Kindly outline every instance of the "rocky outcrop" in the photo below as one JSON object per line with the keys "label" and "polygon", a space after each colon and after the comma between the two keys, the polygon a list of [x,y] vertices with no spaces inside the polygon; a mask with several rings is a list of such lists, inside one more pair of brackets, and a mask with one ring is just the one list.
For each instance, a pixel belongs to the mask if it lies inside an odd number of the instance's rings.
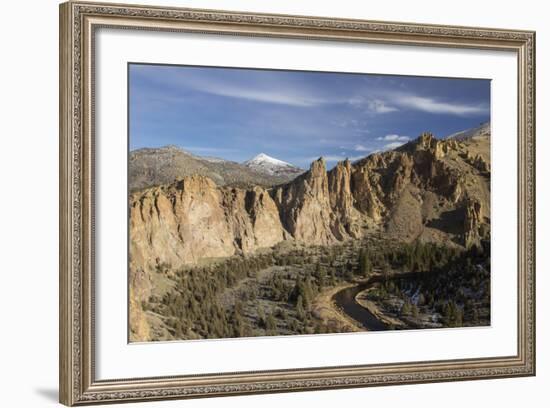
{"label": "rocky outcrop", "polygon": [[351,161],[347,160],[338,163],[328,174],[328,185],[329,199],[332,212],[331,226],[331,230],[333,234],[338,240],[342,240],[348,237],[356,238],[360,236],[360,226],[355,222],[359,217],[355,208],[355,199],[352,192],[352,185],[351,181],[352,173]]}
{"label": "rocky outcrop", "polygon": [[386,207],[383,202],[386,196],[382,184],[383,180],[383,176],[380,172],[381,167],[378,165],[385,165],[384,161],[375,156],[371,156],[355,165],[354,170],[351,176],[351,186],[357,210],[365,215],[376,223],[380,223],[384,218],[386,214]]}
{"label": "rocky outcrop", "polygon": [[232,233],[234,238],[234,249],[243,253],[249,253],[254,251],[259,248],[271,247],[284,239],[284,230],[280,220],[277,206],[269,194],[265,189],[259,187],[255,187],[250,190],[243,190],[234,188],[223,190],[223,197],[222,206],[225,210],[225,218]]}
{"label": "rocky outcrop", "polygon": [[284,239],[284,232],[279,217],[276,205],[266,190],[258,187],[248,191],[234,188],[218,188],[213,181],[203,176],[190,176],[177,181],[171,185],[152,188],[140,193],[133,194],[130,199],[130,259],[134,269],[153,269],[160,264],[167,263],[174,267],[190,263],[195,263],[204,258],[225,257],[240,252],[247,253],[262,247],[270,247]]}
{"label": "rocky outcrop", "polygon": [[236,254],[249,254],[261,248],[272,247],[283,241],[292,240],[308,245],[328,245],[349,239],[358,239],[375,232],[407,243],[416,239],[452,243],[468,248],[479,244],[490,235],[489,137],[475,140],[439,140],[426,132],[415,140],[392,151],[373,154],[356,162],[342,161],[327,172],[325,161],[321,158],[312,163],[309,170],[288,183],[267,189],[259,186],[231,187],[200,173],[186,176],[170,183],[133,192],[129,198],[130,306],[130,340],[146,340],[166,331],[164,324],[156,314],[142,309],[141,303],[162,286],[160,271],[173,270],[211,258],[227,257]]}
{"label": "rocky outcrop", "polygon": [[464,245],[467,249],[473,246],[480,246],[480,230],[483,220],[483,212],[482,203],[476,199],[468,198],[465,203],[464,208]]}
{"label": "rocky outcrop", "polygon": [[147,317],[142,307],[141,302],[149,298],[151,293],[152,285],[150,274],[137,265],[131,260],[129,283],[129,314],[130,328],[129,333],[130,341],[147,341],[151,339],[151,332],[149,323],[147,321]]}
{"label": "rocky outcrop", "polygon": [[[348,239],[357,239],[372,231],[389,232],[396,238],[408,241],[420,236],[429,223],[431,228],[442,228],[440,233],[449,234],[465,246],[477,245],[483,234],[479,232],[489,219],[488,180],[483,175],[490,171],[487,154],[474,151],[475,156],[467,149],[468,141],[440,140],[425,132],[417,139],[395,150],[371,155],[353,164],[348,160],[343,161],[327,172],[325,161],[321,158],[312,163],[309,170],[289,183],[269,189],[259,187],[243,188],[220,186],[208,177],[200,175],[187,176],[168,185],[154,187],[132,194],[130,198],[130,245],[131,267],[135,270],[150,270],[163,263],[177,266],[196,263],[204,258],[224,257],[239,253],[248,254],[260,248],[271,247],[284,240],[294,240],[309,245],[327,245]],[[464,215],[462,228],[440,227],[449,223],[445,220],[439,223],[432,220],[460,210]],[[441,236],[441,234],[423,234],[427,236]]]}
{"label": "rocky outcrop", "polygon": [[332,212],[329,194],[328,179],[324,158],[320,158],[311,164],[309,171],[288,184],[273,190],[272,194],[278,207],[282,224],[294,239],[303,242],[322,245],[333,243],[337,239],[332,232],[331,224]]}
{"label": "rocky outcrop", "polygon": [[490,171],[490,166],[489,162],[484,159],[479,153],[473,160],[472,165],[478,169],[480,171],[485,173],[489,173]]}

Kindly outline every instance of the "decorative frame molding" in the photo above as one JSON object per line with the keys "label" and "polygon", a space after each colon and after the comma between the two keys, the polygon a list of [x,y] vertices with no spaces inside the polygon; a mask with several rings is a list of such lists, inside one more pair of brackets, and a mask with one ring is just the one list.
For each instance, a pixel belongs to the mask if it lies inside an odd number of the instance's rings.
{"label": "decorative frame molding", "polygon": [[[236,12],[80,2],[60,4],[60,311],[60,402],[67,405],[134,401],[341,388],[383,385],[526,376],[535,375],[535,32],[525,31],[295,16],[242,13]],[[93,206],[94,126],[93,50],[95,29],[106,26],[124,29],[131,29],[210,33],[232,35],[351,41],[406,45],[421,45],[513,51],[517,54],[518,68],[518,345],[517,355],[489,358],[267,371],[245,373],[126,379],[96,380],[94,374],[94,241]]]}

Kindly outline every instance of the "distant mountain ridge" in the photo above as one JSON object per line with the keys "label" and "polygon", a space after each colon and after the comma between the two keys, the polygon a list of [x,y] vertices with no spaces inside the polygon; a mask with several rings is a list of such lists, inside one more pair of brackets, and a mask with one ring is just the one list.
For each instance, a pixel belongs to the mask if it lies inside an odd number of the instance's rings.
{"label": "distant mountain ridge", "polygon": [[[157,148],[143,148],[131,151],[129,155],[129,185],[130,191],[134,191],[149,187],[172,183],[176,179],[193,175],[199,175],[208,177],[218,186],[232,186],[244,188],[254,186],[269,187],[288,182],[304,171],[287,163],[273,159],[262,162],[261,160],[247,165],[215,157],[204,157],[193,154],[177,146],[170,145]],[[272,166],[267,166],[270,162]]]}
{"label": "distant mountain ridge", "polygon": [[261,153],[242,163],[245,166],[258,172],[274,176],[291,177],[304,173],[305,171],[287,162],[274,158],[263,153]]}
{"label": "distant mountain ridge", "polygon": [[491,133],[490,122],[485,122],[476,127],[457,132],[447,136],[446,139],[455,139],[461,141],[467,140],[468,139],[484,137],[489,137]]}

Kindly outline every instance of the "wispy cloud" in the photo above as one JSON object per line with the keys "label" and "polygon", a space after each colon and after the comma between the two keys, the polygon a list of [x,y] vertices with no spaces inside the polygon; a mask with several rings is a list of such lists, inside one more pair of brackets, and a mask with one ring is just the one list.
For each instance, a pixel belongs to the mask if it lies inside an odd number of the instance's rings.
{"label": "wispy cloud", "polygon": [[336,119],[331,121],[331,124],[338,127],[345,128],[356,127],[359,125],[359,121],[356,119]]}
{"label": "wispy cloud", "polygon": [[448,134],[471,127],[483,120],[490,120],[490,85],[488,81],[477,81],[437,78],[346,75],[338,73],[194,67],[131,65],[130,76],[130,143],[133,148],[163,144],[176,144],[197,155],[219,157],[240,162],[263,151],[282,160],[302,165],[306,170],[310,163],[324,154],[329,168],[347,157],[354,161],[379,150],[393,149],[410,140],[424,129],[439,134]]}
{"label": "wispy cloud", "polygon": [[363,109],[367,113],[378,113],[380,114],[394,112],[398,110],[396,107],[390,105],[385,101],[381,99],[373,98],[368,98],[361,96],[355,96],[347,100],[347,103],[351,106],[357,109]]}
{"label": "wispy cloud", "polygon": [[357,144],[356,146],[355,144],[354,150],[358,152],[369,152],[373,151],[373,149],[369,147],[365,146],[361,144]]}
{"label": "wispy cloud", "polygon": [[395,134],[389,134],[387,135],[382,137],[378,137],[377,140],[381,141],[385,141],[396,142],[394,141],[402,142],[406,142],[411,139],[407,136],[402,136]]}
{"label": "wispy cloud", "polygon": [[[470,116],[474,115],[485,114],[489,112],[489,106],[486,104],[470,104],[455,102],[449,102],[430,96],[411,93],[389,91],[381,89],[371,91],[371,97],[355,96],[346,101],[351,106],[358,109],[364,109],[365,113],[376,114],[383,114],[395,112],[403,110],[414,110],[434,114],[446,114],[460,116]],[[366,93],[370,93],[367,89]]]}
{"label": "wispy cloud", "polygon": [[391,150],[401,146],[406,142],[392,142],[385,145],[384,145],[383,149],[386,150]]}
{"label": "wispy cloud", "polygon": [[395,107],[390,105],[386,102],[382,100],[376,99],[372,100],[368,100],[367,103],[367,107],[370,112],[377,113],[388,113],[397,111],[399,110]]}
{"label": "wispy cloud", "polygon": [[237,71],[229,72],[225,78],[223,72],[214,70],[196,71],[182,71],[171,68],[164,68],[164,75],[159,75],[152,67],[139,67],[139,74],[153,81],[172,87],[179,86],[185,91],[190,90],[211,95],[294,107],[315,107],[335,102],[317,94],[314,89],[303,86],[299,81],[288,81],[282,80],[272,73],[266,71],[264,79],[259,81],[258,72],[252,71],[248,77],[240,75]]}
{"label": "wispy cloud", "polygon": [[479,104],[468,104],[444,102],[435,98],[424,96],[420,96],[412,94],[400,93],[395,93],[390,96],[391,102],[400,107],[421,111],[434,114],[446,114],[462,116],[466,116],[489,113],[489,105]]}
{"label": "wispy cloud", "polygon": [[331,121],[330,123],[335,126],[344,129],[349,130],[355,133],[362,134],[367,134],[371,132],[367,127],[368,123],[364,120],[352,119],[336,119]]}
{"label": "wispy cloud", "polygon": [[218,83],[207,83],[200,86],[197,90],[214,95],[248,100],[252,101],[284,105],[298,107],[311,107],[320,106],[326,102],[322,99],[292,91],[279,90],[275,89],[255,89]]}
{"label": "wispy cloud", "polygon": [[347,100],[347,103],[351,106],[357,108],[361,108],[364,106],[365,102],[365,98],[361,96],[353,96]]}

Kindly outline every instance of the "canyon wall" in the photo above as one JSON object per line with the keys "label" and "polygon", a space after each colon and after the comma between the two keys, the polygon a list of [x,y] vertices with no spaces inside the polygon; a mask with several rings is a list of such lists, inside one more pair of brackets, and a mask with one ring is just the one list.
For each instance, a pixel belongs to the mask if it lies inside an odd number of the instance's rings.
{"label": "canyon wall", "polygon": [[[200,175],[186,176],[170,184],[146,189],[132,194],[130,198],[130,248],[131,268],[148,270],[164,263],[177,267],[186,264],[194,264],[205,258],[227,257],[239,253],[247,254],[261,248],[271,247],[284,240],[294,240],[310,245],[327,245],[348,239],[360,238],[373,231],[390,233],[395,238],[407,241],[422,236],[427,229],[438,229],[445,234],[455,234],[455,241],[467,246],[479,243],[481,224],[488,223],[490,203],[478,190],[488,190],[489,178],[484,176],[490,164],[478,153],[474,161],[464,142],[436,140],[431,134],[424,134],[416,140],[393,151],[373,154],[353,164],[348,160],[342,161],[327,172],[325,161],[321,158],[312,163],[309,170],[289,183],[269,189],[258,187],[247,189],[219,186],[210,178]],[[458,210],[463,216],[447,227],[446,214]],[[426,238],[442,234],[424,234]]]}

